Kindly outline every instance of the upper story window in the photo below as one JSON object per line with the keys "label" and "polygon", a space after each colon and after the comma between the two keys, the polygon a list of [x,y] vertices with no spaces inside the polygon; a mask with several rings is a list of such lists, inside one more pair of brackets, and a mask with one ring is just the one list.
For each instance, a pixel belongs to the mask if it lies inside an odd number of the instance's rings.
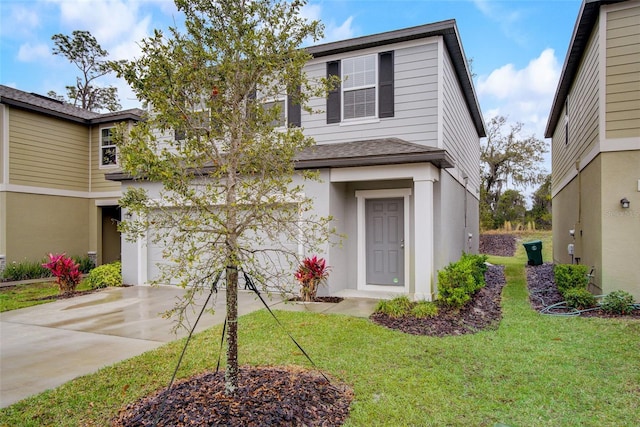
{"label": "upper story window", "polygon": [[343,60],[342,69],[342,77],[343,119],[346,120],[357,118],[376,117],[376,85],[377,81],[376,77],[377,71],[375,55],[367,55]]}
{"label": "upper story window", "polygon": [[394,55],[392,51],[377,54],[353,57],[335,61],[327,62],[327,77],[338,76],[341,80],[340,86],[330,91],[327,101],[327,123],[338,123],[344,120],[393,117],[394,113]]}
{"label": "upper story window", "polygon": [[269,124],[275,128],[279,127],[285,127],[287,123],[286,106],[286,101],[283,99],[277,99],[272,101],[266,101],[263,105],[265,110],[269,111],[270,110],[276,108],[278,109],[278,116]]}
{"label": "upper story window", "polygon": [[114,137],[114,127],[108,128],[102,128],[100,132],[100,166],[103,167],[113,166],[117,166],[117,148],[115,144]]}

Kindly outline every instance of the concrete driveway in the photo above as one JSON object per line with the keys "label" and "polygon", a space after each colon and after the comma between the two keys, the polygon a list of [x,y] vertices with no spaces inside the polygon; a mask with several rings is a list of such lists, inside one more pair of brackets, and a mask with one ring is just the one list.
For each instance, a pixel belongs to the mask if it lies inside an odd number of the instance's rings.
{"label": "concrete driveway", "polygon": [[[111,288],[100,292],[0,314],[0,407],[6,407],[19,400],[58,386],[77,377],[94,372],[101,368],[153,349],[188,334],[187,329],[182,329],[176,334],[172,332],[174,320],[162,318],[160,314],[172,308],[185,291],[179,288],[135,286],[124,288]],[[348,298],[338,304],[310,304],[302,305],[283,303],[280,298],[267,301],[270,306],[280,309],[338,313],[367,317],[373,310],[376,300]],[[205,313],[199,323],[197,331],[222,323],[226,312],[224,291],[220,291],[214,301],[209,303],[215,310],[214,314]],[[253,292],[239,291],[239,314],[243,315],[265,307]],[[189,319],[194,322],[207,294],[199,295],[194,312],[189,311]]]}

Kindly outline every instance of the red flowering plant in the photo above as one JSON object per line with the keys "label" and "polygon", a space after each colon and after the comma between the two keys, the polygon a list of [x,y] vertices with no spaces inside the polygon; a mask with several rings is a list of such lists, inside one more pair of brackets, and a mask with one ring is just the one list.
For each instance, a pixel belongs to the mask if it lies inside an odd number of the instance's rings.
{"label": "red flowering plant", "polygon": [[79,269],[79,265],[71,258],[66,256],[66,254],[48,254],[50,262],[42,264],[43,267],[47,268],[56,279],[61,294],[68,294],[74,292],[81,279],[81,273]]}
{"label": "red flowering plant", "polygon": [[301,285],[301,299],[306,302],[312,302],[316,297],[317,290],[319,285],[324,283],[328,277],[330,268],[326,264],[325,259],[314,256],[304,258],[298,268],[294,275],[296,279]]}

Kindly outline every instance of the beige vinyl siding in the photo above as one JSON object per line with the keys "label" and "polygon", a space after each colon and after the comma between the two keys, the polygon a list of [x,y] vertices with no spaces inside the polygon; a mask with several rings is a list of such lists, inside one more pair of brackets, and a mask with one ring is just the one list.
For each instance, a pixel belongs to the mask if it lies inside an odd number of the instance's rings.
{"label": "beige vinyl siding", "polygon": [[624,138],[640,136],[640,4],[634,7],[618,10],[607,13],[606,88],[606,138]]}
{"label": "beige vinyl siding", "polygon": [[568,96],[569,112],[568,116],[569,132],[568,144],[565,144],[565,122],[566,106],[564,109],[554,131],[552,142],[552,149],[553,191],[558,191],[557,185],[564,181],[566,177],[575,172],[575,162],[580,160],[597,145],[599,137],[599,117],[598,50],[599,42],[598,31],[594,30],[591,35],[575,79]]}
{"label": "beige vinyl siding", "polygon": [[9,184],[79,191],[87,191],[89,186],[88,155],[88,128],[81,125],[13,108],[10,108],[9,117],[10,126],[9,177]]}
{"label": "beige vinyl siding", "polygon": [[443,78],[444,87],[443,102],[443,148],[452,155],[456,162],[456,166],[469,177],[469,187],[479,191],[480,183],[480,153],[479,138],[455,73],[449,54],[445,51]]}
{"label": "beige vinyl siding", "polygon": [[378,48],[325,58],[310,62],[305,69],[310,79],[322,78],[326,77],[326,62],[361,55],[394,50],[394,94],[395,112],[394,117],[348,123],[326,124],[326,98],[311,99],[310,106],[315,110],[323,111],[317,114],[302,113],[302,125],[305,130],[305,134],[314,138],[318,144],[335,143],[386,137],[399,137],[410,142],[433,146],[437,146],[438,111],[437,105],[438,91],[438,38],[425,39],[424,44],[404,44],[388,45]]}
{"label": "beige vinyl siding", "polygon": [[[8,141],[5,141],[5,130],[7,130],[8,123],[5,123],[6,114],[6,108],[4,104],[0,104],[0,184],[4,184],[5,166],[5,144],[8,144]],[[0,249],[0,253],[2,253],[1,248]]]}
{"label": "beige vinyl siding", "polygon": [[101,153],[100,146],[100,129],[108,127],[112,125],[103,125],[99,126],[95,125],[91,129],[91,192],[106,192],[121,191],[121,184],[118,182],[109,181],[105,179],[105,174],[119,170],[118,168],[100,168],[100,157]]}

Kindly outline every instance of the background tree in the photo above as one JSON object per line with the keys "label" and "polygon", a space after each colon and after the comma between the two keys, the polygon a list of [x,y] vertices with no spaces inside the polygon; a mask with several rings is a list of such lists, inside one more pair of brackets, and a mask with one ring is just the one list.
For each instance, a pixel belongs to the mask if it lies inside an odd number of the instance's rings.
{"label": "background tree", "polygon": [[[151,229],[155,242],[162,242],[164,259],[172,261],[162,269],[161,282],[180,280],[182,286],[189,285],[186,298],[175,307],[181,315],[198,290],[210,288],[215,277],[223,270],[226,278],[227,342],[225,389],[232,396],[238,387],[237,292],[239,271],[247,272],[268,289],[294,283],[293,273],[298,262],[298,245],[302,244],[310,252],[326,245],[330,236],[329,218],[317,218],[311,213],[312,201],[304,197],[302,184],[295,175],[293,159],[296,153],[314,143],[298,127],[275,128],[282,113],[282,104],[266,102],[292,96],[291,102],[305,107],[310,96],[326,96],[326,81],[310,82],[302,70],[310,56],[299,47],[303,41],[321,37],[321,25],[316,21],[310,22],[299,16],[304,1],[238,0],[201,1],[177,0],[176,5],[185,15],[185,34],[172,27],[167,36],[159,31],[142,42],[142,55],[138,60],[112,65],[150,109],[148,118],[123,135],[120,145],[120,157],[124,170],[135,176],[163,184],[163,190],[156,194],[130,189],[122,197],[121,204],[134,214],[134,221],[125,221],[121,228],[130,238]],[[306,174],[307,179],[318,174]]]}
{"label": "background tree", "polygon": [[[105,109],[109,111],[118,111],[121,107],[115,86],[101,87],[95,85],[97,79],[113,71],[106,60],[108,52],[102,49],[94,37],[87,31],[76,30],[72,32],[72,37],[62,34],[56,34],[51,38],[54,42],[53,55],[63,55],[80,70],[81,76],[76,77],[76,85],[66,86],[69,102],[76,106],[89,111],[99,111]],[[51,90],[47,95],[56,99],[64,100],[64,97]]]}
{"label": "background tree", "polygon": [[481,176],[482,182],[481,195],[483,199],[481,203],[481,218],[495,216],[495,211],[503,191],[509,188],[524,188],[531,185],[539,184],[546,176],[542,166],[543,154],[548,151],[546,143],[533,135],[526,137],[521,135],[523,127],[523,123],[508,124],[505,116],[496,116],[487,122],[487,138],[481,146]]}
{"label": "background tree", "polygon": [[533,221],[538,229],[551,229],[552,223],[552,211],[551,180],[551,176],[549,173],[535,192],[531,195],[532,205],[531,210],[527,212],[528,221]]}
{"label": "background tree", "polygon": [[526,211],[524,196],[519,191],[512,189],[508,189],[502,193],[495,208],[494,219],[494,228],[499,227],[508,221],[512,223],[524,223]]}

